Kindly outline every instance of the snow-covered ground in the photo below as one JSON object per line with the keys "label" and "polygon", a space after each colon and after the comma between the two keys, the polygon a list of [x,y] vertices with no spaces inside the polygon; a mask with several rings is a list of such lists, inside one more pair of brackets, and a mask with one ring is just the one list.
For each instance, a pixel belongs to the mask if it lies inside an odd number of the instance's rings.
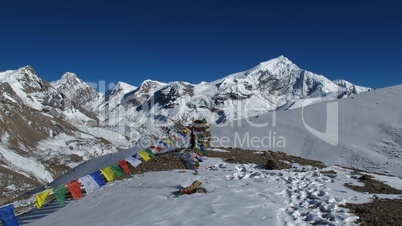
{"label": "snow-covered ground", "polygon": [[[331,102],[323,102],[291,110],[274,112],[226,123],[225,125],[215,125],[211,127],[212,138],[211,143],[216,147],[234,147],[246,149],[283,151],[289,154],[311,159],[316,159],[328,163],[335,164],[395,175],[402,176],[402,110],[401,105],[402,85],[376,90]],[[247,112],[247,109],[240,109]]]}
{"label": "snow-covered ground", "polygon": [[[346,188],[342,184],[347,183],[359,184],[356,180],[351,171],[336,166],[332,166],[321,170],[309,167],[305,168],[295,165],[293,169],[285,170],[267,170],[259,168],[252,164],[227,164],[216,158],[209,158],[201,162],[199,175],[194,176],[191,171],[174,170],[163,172],[153,172],[137,175],[125,180],[109,183],[100,190],[91,193],[78,200],[72,200],[65,206],[49,213],[44,209],[43,214],[30,214],[19,216],[19,221],[24,225],[98,225],[246,225],[352,225],[357,217],[348,213],[347,209],[339,206],[345,203],[361,203],[371,201],[376,196],[356,192]],[[204,194],[198,193],[191,195],[186,195],[175,198],[173,194],[183,187],[190,185],[195,179],[202,182],[201,187],[208,191]],[[401,184],[402,180],[395,177],[383,177],[390,184]],[[326,175],[320,172],[330,170],[336,171],[337,175]],[[379,197],[402,198],[402,196],[390,195],[376,195]]]}

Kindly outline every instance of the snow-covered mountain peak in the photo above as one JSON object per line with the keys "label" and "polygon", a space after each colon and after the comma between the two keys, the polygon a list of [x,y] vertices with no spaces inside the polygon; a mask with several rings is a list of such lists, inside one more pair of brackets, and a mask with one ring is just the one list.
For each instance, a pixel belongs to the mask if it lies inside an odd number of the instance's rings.
{"label": "snow-covered mountain peak", "polygon": [[120,91],[124,93],[127,93],[132,91],[138,88],[135,86],[133,86],[127,83],[119,81],[113,88],[112,90],[116,91]]}
{"label": "snow-covered mountain peak", "polygon": [[142,104],[143,103],[156,92],[158,91],[167,85],[168,84],[148,79],[141,83],[141,85],[134,90],[128,93],[124,96],[124,103],[126,103],[134,106],[138,106]]}
{"label": "snow-covered mountain peak", "polygon": [[76,104],[82,106],[92,101],[95,101],[98,97],[99,96],[97,92],[90,86],[86,83],[80,79],[78,77],[76,74],[70,72],[66,72],[61,78],[61,79],[53,82],[50,84],[54,87],[65,96],[66,96]]}
{"label": "snow-covered mountain peak", "polygon": [[269,60],[267,61],[262,62],[259,64],[261,67],[265,67],[269,65],[281,65],[279,64],[286,65],[290,65],[294,63],[291,61],[286,57],[282,55],[281,55],[277,57]]}
{"label": "snow-covered mountain peak", "polygon": [[286,57],[282,55],[276,58],[266,61],[262,62],[255,66],[245,71],[232,74],[227,76],[222,79],[218,79],[212,83],[218,84],[221,83],[225,80],[231,81],[229,80],[247,79],[256,80],[261,79],[261,76],[272,76],[278,79],[281,79],[292,74],[295,72],[302,70],[295,64]]}
{"label": "snow-covered mountain peak", "polygon": [[145,80],[141,83],[140,87],[145,86],[162,86],[166,85],[166,83],[160,82],[155,80],[147,79]]}
{"label": "snow-covered mountain peak", "polygon": [[192,96],[193,94],[194,86],[189,83],[181,82],[173,82],[168,84],[155,93],[154,94],[155,101],[164,106],[170,108],[176,105],[172,102],[175,102],[178,98],[182,98],[186,96]]}
{"label": "snow-covered mountain peak", "polygon": [[116,101],[120,102],[124,95],[125,95],[137,89],[137,87],[131,85],[124,82],[119,81],[114,87],[106,92],[104,96],[105,101],[110,101],[108,100],[114,99],[115,103]]}
{"label": "snow-covered mountain peak", "polygon": [[27,73],[32,74],[36,74],[35,70],[29,65],[27,65],[23,67],[17,70]]}
{"label": "snow-covered mountain peak", "polygon": [[258,65],[246,71],[245,74],[247,76],[251,76],[256,74],[260,74],[263,72],[268,72],[266,73],[280,79],[287,76],[293,72],[296,71],[301,70],[299,67],[287,58],[283,56],[279,56],[279,57],[263,62],[262,62]]}
{"label": "snow-covered mountain peak", "polygon": [[144,81],[143,81],[139,87],[133,92],[138,93],[145,93],[149,94],[158,90],[167,85],[168,84],[164,83],[161,82],[148,79]]}
{"label": "snow-covered mountain peak", "polygon": [[74,73],[70,72],[66,72],[62,77],[61,79],[64,80],[68,81],[71,80],[77,80],[78,78],[78,76]]}
{"label": "snow-covered mountain peak", "polygon": [[51,82],[51,85],[57,89],[62,89],[63,91],[72,90],[76,90],[82,88],[91,88],[92,90],[92,87],[90,86],[82,80],[74,73],[70,72],[66,72],[66,73],[62,75],[61,79],[57,80],[58,81]]}
{"label": "snow-covered mountain peak", "polygon": [[15,83],[23,83],[38,82],[42,80],[37,76],[35,71],[31,66],[27,65],[16,70],[10,70],[2,72],[0,72],[0,82],[6,82],[10,84]]}
{"label": "snow-covered mountain peak", "polygon": [[61,79],[58,80],[51,83],[53,87],[58,88],[62,86],[73,86],[77,85],[84,86],[88,86],[88,85],[78,78],[78,76],[74,73],[70,72],[66,72],[66,73],[62,75]]}
{"label": "snow-covered mountain peak", "polygon": [[36,73],[34,69],[30,66],[26,66],[20,68],[16,70],[11,70],[3,72],[0,72],[0,82],[9,84],[13,91],[13,93],[7,93],[11,96],[18,97],[24,104],[30,107],[38,110],[42,110],[45,105],[59,106],[57,102],[57,91],[46,81],[40,78]]}

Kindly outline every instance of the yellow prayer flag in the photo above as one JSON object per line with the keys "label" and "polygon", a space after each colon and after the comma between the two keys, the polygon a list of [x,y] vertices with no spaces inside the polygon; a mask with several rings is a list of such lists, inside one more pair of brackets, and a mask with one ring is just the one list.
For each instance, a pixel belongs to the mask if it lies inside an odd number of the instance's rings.
{"label": "yellow prayer flag", "polygon": [[173,145],[173,140],[170,138],[163,138],[162,141],[171,145]]}
{"label": "yellow prayer flag", "polygon": [[100,170],[101,172],[105,177],[108,182],[114,181],[116,178],[116,176],[110,167],[106,167]]}
{"label": "yellow prayer flag", "polygon": [[186,128],[183,128],[181,131],[186,134],[190,131]]}
{"label": "yellow prayer flag", "polygon": [[151,160],[151,159],[147,152],[143,151],[142,151],[138,152],[138,153],[146,163],[148,161],[150,160]]}
{"label": "yellow prayer flag", "polygon": [[37,208],[41,208],[41,207],[45,201],[47,197],[51,191],[52,190],[48,189],[43,192],[36,195],[36,201],[35,203]]}

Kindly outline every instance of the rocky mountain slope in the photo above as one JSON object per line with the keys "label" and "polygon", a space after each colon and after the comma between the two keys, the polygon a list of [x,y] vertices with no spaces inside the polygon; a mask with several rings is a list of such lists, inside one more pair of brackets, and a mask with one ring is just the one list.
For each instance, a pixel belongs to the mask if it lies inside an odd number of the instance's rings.
{"label": "rocky mountain slope", "polygon": [[[33,69],[28,66],[14,71],[8,71],[0,73],[0,135],[1,139],[0,148],[0,196],[1,200],[12,198],[41,184],[47,183],[83,161],[99,155],[116,152],[117,148],[104,139],[80,131],[77,126],[85,124],[95,125],[97,120],[93,113],[84,110],[84,102],[78,102],[63,92],[63,86],[54,86],[38,77]],[[77,80],[85,87],[84,82]],[[99,95],[95,92],[90,93],[94,95]]]}
{"label": "rocky mountain slope", "polygon": [[140,138],[146,136],[151,138],[166,134],[173,122],[190,123],[192,118],[205,118],[214,124],[221,124],[236,119],[253,116],[275,110],[284,110],[298,108],[301,100],[308,100],[309,104],[327,100],[341,98],[367,91],[368,88],[361,87],[342,80],[331,81],[324,77],[299,68],[284,56],[264,62],[249,70],[233,74],[212,82],[203,82],[199,84],[192,84],[185,82],[162,83],[157,81],[147,80],[137,87],[121,82],[105,93],[98,93],[90,86],[81,80],[73,73],[68,72],[59,80],[50,83],[40,78],[30,66],[4,72],[0,72],[0,187],[2,199],[11,198],[41,184],[49,182],[66,171],[88,159],[130,147]]}

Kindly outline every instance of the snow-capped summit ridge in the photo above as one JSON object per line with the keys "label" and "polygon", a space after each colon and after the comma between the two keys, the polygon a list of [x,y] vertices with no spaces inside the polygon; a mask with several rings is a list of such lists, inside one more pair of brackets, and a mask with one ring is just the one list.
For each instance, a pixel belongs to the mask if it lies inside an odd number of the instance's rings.
{"label": "snow-capped summit ridge", "polygon": [[263,66],[272,65],[276,65],[280,63],[285,64],[293,64],[293,62],[286,57],[282,55],[281,55],[277,57],[266,61],[260,62],[259,66],[260,65]]}
{"label": "snow-capped summit ridge", "polygon": [[16,70],[8,70],[0,72],[0,82],[6,82],[10,84],[14,82],[16,82],[17,78],[21,76],[18,75],[23,73],[23,71],[28,71],[32,72],[33,71],[29,69],[33,69],[29,65],[20,68]]}
{"label": "snow-capped summit ridge", "polygon": [[66,72],[66,73],[62,75],[61,79],[64,80],[77,79],[78,77],[75,73],[71,72]]}
{"label": "snow-capped summit ridge", "polygon": [[[110,110],[120,111],[120,115],[128,115],[124,118],[128,123],[146,122],[150,115],[160,118],[167,118],[184,122],[193,118],[204,118],[211,122],[222,123],[226,121],[245,117],[244,113],[232,110],[244,107],[257,109],[255,115],[278,109],[289,109],[285,106],[291,106],[295,107],[300,105],[294,103],[302,99],[315,98],[341,98],[367,91],[364,87],[343,86],[331,81],[325,77],[300,68],[285,56],[280,56],[274,59],[263,62],[248,70],[232,74],[212,82],[205,82],[194,84],[179,81],[164,83],[148,79],[143,82],[137,89],[118,99],[117,105],[112,103],[111,99],[105,98],[103,104],[97,105],[106,107]],[[100,120],[110,124],[111,120],[108,116]],[[113,121],[121,123],[121,119]]]}
{"label": "snow-capped summit ridge", "polygon": [[27,65],[25,66],[20,68],[19,70],[23,70],[31,72],[32,74],[36,74],[36,73],[33,67],[29,65]]}
{"label": "snow-capped summit ridge", "polygon": [[221,79],[214,81],[214,83],[219,83],[224,80],[227,79],[246,79],[253,76],[260,74],[263,72],[269,72],[266,74],[271,75],[277,77],[283,77],[283,76],[288,74],[293,71],[301,70],[300,68],[286,57],[282,55],[280,56],[270,60],[261,62],[257,65],[245,71],[234,73],[227,76]]}
{"label": "snow-capped summit ridge", "polygon": [[140,86],[143,84],[153,84],[166,85],[166,83],[150,79],[147,79],[143,81]]}
{"label": "snow-capped summit ridge", "polygon": [[263,62],[262,62],[258,65],[246,71],[246,75],[252,75],[263,71],[267,71],[272,75],[278,77],[282,77],[287,74],[293,71],[301,70],[300,68],[286,57],[284,56],[279,56],[279,57]]}
{"label": "snow-capped summit ridge", "polygon": [[121,81],[119,81],[113,88],[112,90],[120,90],[124,92],[125,93],[130,92],[136,89],[137,87]]}
{"label": "snow-capped summit ridge", "polygon": [[109,100],[114,99],[114,101],[121,101],[121,99],[124,95],[133,91],[137,89],[138,88],[127,83],[119,81],[113,88],[109,90],[105,93],[104,98],[107,101],[111,101]]}
{"label": "snow-capped summit ridge", "polygon": [[20,68],[16,70],[9,70],[2,72],[0,72],[0,82],[6,82],[11,83],[21,81],[39,81],[40,79],[37,75],[35,71],[31,66],[27,65],[25,66]]}
{"label": "snow-capped summit ridge", "polygon": [[69,72],[65,72],[59,80],[51,82],[51,84],[53,87],[58,88],[62,86],[75,86],[79,84],[80,85],[85,85],[89,86],[86,83],[79,79],[77,75],[75,73]]}
{"label": "snow-capped summit ridge", "polygon": [[82,80],[78,78],[77,74],[70,72],[66,72],[60,79],[51,83],[51,84],[57,91],[61,93],[76,104],[82,106],[94,101],[98,98],[99,94],[95,90],[95,89]]}

